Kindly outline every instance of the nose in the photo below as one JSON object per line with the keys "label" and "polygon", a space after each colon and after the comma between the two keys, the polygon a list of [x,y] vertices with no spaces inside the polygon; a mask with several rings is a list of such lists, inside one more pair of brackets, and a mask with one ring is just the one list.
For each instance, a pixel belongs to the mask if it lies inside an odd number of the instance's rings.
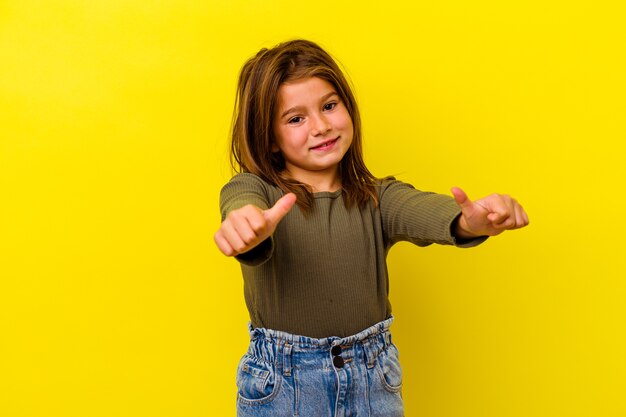
{"label": "nose", "polygon": [[312,119],[312,132],[311,132],[313,136],[323,135],[330,131],[332,127],[329,121],[324,114],[320,114],[313,118]]}

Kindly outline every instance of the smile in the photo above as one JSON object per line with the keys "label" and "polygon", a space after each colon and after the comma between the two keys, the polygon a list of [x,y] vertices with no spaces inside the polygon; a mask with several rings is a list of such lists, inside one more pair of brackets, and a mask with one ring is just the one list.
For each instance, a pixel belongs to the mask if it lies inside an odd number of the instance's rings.
{"label": "smile", "polygon": [[337,138],[323,142],[318,145],[309,149],[319,151],[324,151],[332,149],[337,141],[338,141],[339,137],[337,137]]}

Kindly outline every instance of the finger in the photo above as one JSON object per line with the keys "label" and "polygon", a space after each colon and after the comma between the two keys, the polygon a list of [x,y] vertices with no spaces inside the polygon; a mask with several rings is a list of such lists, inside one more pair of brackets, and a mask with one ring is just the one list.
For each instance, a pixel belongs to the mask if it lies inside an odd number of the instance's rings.
{"label": "finger", "polygon": [[488,210],[490,212],[487,217],[496,228],[509,228],[514,221],[514,211],[511,204],[512,202],[510,197],[497,194],[492,194],[492,195],[480,201],[485,203]]}
{"label": "finger", "polygon": [[515,211],[515,228],[520,228],[525,226],[525,221],[523,217],[523,211],[521,207],[522,206],[516,205],[514,209]]}
{"label": "finger", "polygon": [[503,222],[503,226],[509,229],[513,229],[518,227],[517,219],[516,206],[518,205],[516,200],[512,198],[508,195],[504,195],[501,197],[505,205],[505,208],[507,212],[508,216],[507,221]]}
{"label": "finger", "polygon": [[524,221],[524,226],[527,226],[529,223],[529,219],[527,214],[523,207],[524,206],[519,205],[519,209],[521,210],[522,217]]}
{"label": "finger", "polygon": [[472,209],[473,205],[472,201],[468,198],[467,194],[461,189],[457,187],[452,187],[451,191],[457,204],[461,207],[462,210],[467,210]]}
{"label": "finger", "polygon": [[520,227],[524,227],[528,225],[529,223],[528,217],[525,211],[522,206],[518,204],[516,208],[516,215],[519,217],[520,221]]}
{"label": "finger", "polygon": [[235,228],[230,221],[226,221],[222,223],[221,231],[224,237],[227,242],[232,248],[236,254],[245,252],[247,247],[245,243],[241,238]]}
{"label": "finger", "polygon": [[[229,219],[237,234],[245,244],[249,246],[254,244],[258,239],[258,234],[252,225],[252,218],[262,216],[258,208],[251,206],[246,206],[240,210],[231,212]],[[258,223],[256,220],[254,223]]]}
{"label": "finger", "polygon": [[235,251],[227,241],[223,235],[221,230],[217,230],[219,231],[214,234],[214,240],[219,249],[223,254],[227,256],[231,256],[235,255]]}
{"label": "finger", "polygon": [[525,226],[526,224],[524,216],[524,212],[520,204],[514,199],[507,195],[503,195],[502,199],[506,205],[507,210],[509,214],[509,217],[506,221],[502,222],[501,226],[508,229],[515,229],[520,228]]}
{"label": "finger", "polygon": [[264,211],[264,215],[267,221],[273,225],[277,225],[282,219],[292,208],[296,201],[296,196],[292,193],[288,193],[282,197],[275,203],[273,207],[269,209]]}
{"label": "finger", "polygon": [[496,227],[500,228],[505,227],[505,223],[510,218],[509,214],[505,211],[498,210],[500,211],[496,211],[489,213],[487,217],[490,222]]}
{"label": "finger", "polygon": [[267,221],[264,215],[262,210],[255,207],[247,214],[246,218],[249,224],[252,229],[256,234],[258,236],[262,235],[265,231],[267,225]]}

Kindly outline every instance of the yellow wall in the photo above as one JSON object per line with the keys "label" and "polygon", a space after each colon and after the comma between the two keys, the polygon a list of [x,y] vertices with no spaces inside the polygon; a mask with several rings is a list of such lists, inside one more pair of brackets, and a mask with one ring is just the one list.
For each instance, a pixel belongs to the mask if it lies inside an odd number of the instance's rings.
{"label": "yellow wall", "polygon": [[531,227],[495,238],[472,250],[400,244],[390,253],[391,295],[397,320],[393,328],[404,366],[406,416],[452,417],[553,416],[626,416],[626,313],[624,197],[626,123],[625,17],[621,2],[533,0],[516,4],[499,1],[312,2],[266,1],[58,1],[8,0],[0,3],[0,415],[8,417],[111,417],[234,416],[234,372],[247,343],[247,319],[238,264],[220,255],[211,238],[219,223],[218,191],[230,175],[227,160],[227,140],[237,74],[244,60],[261,48],[294,37],[312,38],[338,57],[353,79],[364,119],[366,159],[375,175],[394,174],[420,188],[446,193],[452,185],[462,186],[474,198],[493,192],[509,192],[521,201],[531,217]]}

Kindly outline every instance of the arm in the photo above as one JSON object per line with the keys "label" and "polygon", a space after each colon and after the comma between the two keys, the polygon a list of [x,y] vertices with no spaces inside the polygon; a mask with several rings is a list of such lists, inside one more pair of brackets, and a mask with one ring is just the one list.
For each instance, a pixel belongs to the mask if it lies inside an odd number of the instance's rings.
{"label": "arm", "polygon": [[253,204],[249,204],[241,208],[229,212],[225,219],[218,230],[214,235],[214,239],[221,252],[227,256],[234,256],[243,254],[249,251],[264,241],[272,235],[277,225],[293,206],[296,200],[295,194],[289,193],[278,200],[274,206],[269,209],[263,210]]}
{"label": "arm", "polygon": [[262,263],[271,257],[273,250],[272,234],[280,221],[292,207],[296,196],[283,195],[282,191],[274,189],[256,175],[246,173],[235,175],[222,189],[220,195],[220,206],[222,222],[214,237],[215,242],[221,252],[228,256],[233,256],[242,263],[249,265],[256,265]]}
{"label": "arm", "polygon": [[392,176],[382,180],[379,195],[379,205],[386,246],[389,247],[399,241],[408,241],[419,246],[426,246],[433,243],[466,247],[471,247],[483,242],[487,237],[475,239],[461,239],[457,241],[456,237],[453,233],[455,222],[461,213],[461,209],[451,196],[417,190],[410,184],[395,180]]}

